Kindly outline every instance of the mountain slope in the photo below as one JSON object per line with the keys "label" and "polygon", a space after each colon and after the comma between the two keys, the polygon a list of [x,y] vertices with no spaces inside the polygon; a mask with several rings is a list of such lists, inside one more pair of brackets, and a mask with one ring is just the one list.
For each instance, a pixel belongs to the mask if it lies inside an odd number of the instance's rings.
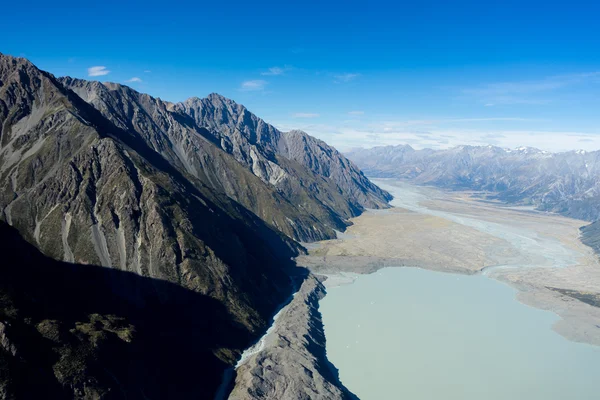
{"label": "mountain slope", "polygon": [[5,261],[0,268],[0,397],[107,398],[212,398],[224,370],[232,366],[246,347],[264,331],[277,307],[298,287],[308,272],[295,266],[293,258],[305,250],[296,241],[330,238],[366,207],[385,207],[390,195],[371,184],[355,166],[328,145],[300,132],[281,133],[232,101],[214,94],[201,101],[203,106],[168,103],[123,86],[65,78],[58,79],[25,60],[0,54],[0,241]]}
{"label": "mountain slope", "polygon": [[214,355],[213,345],[222,350],[243,347],[248,336],[243,327],[232,323],[223,304],[209,297],[166,281],[141,276],[134,273],[90,265],[67,264],[44,256],[33,246],[22,239],[14,228],[0,221],[0,246],[3,256],[0,272],[0,399],[42,398],[64,399],[75,398],[209,398],[212,382],[218,382],[225,363]]}
{"label": "mountain slope", "polygon": [[[344,219],[357,215],[366,207],[385,207],[388,195],[369,182],[358,169],[336,152],[337,159],[331,160],[322,156],[323,152],[311,154],[308,146],[303,155],[310,153],[313,159],[319,157],[324,164],[331,165],[327,170],[309,168],[302,163],[303,159],[278,152],[277,147],[289,147],[283,141],[288,135],[280,132],[234,102],[214,93],[205,99],[194,98],[178,104],[168,103],[118,84],[93,82],[69,78],[60,78],[61,82],[91,104],[116,125],[144,139],[148,145],[158,152],[181,171],[191,174],[207,186],[225,193],[273,226],[298,240],[310,241],[334,237],[333,229],[345,229]],[[336,170],[335,174],[325,174],[329,169]],[[328,147],[330,154],[335,151]]]}
{"label": "mountain slope", "polygon": [[[238,161],[251,170],[260,169],[260,164],[278,163],[283,159],[289,161],[284,165],[280,165],[291,178],[302,178],[294,175],[294,169],[298,169],[298,165],[303,169],[308,170],[305,175],[312,178],[312,182],[300,180],[298,190],[307,192],[342,217],[347,218],[355,215],[366,207],[373,208],[387,207],[390,195],[368,181],[360,170],[334,149],[323,142],[299,131],[281,132],[254,115],[242,106],[217,94],[211,94],[205,99],[191,98],[175,106],[194,119],[199,126],[205,127],[218,137],[222,148],[235,156]],[[289,191],[288,185],[292,179],[279,179],[271,183],[286,195]],[[323,182],[322,177],[332,185],[332,190],[311,192],[314,184]],[[271,172],[266,167],[262,177],[265,181],[271,181],[277,174],[277,170]],[[358,198],[351,195],[352,192],[365,194]]]}
{"label": "mountain slope", "polygon": [[600,255],[600,222],[598,221],[581,228],[581,239],[583,243],[591,247],[596,253]]}
{"label": "mountain slope", "polygon": [[[285,270],[293,265],[289,259],[299,252],[298,246],[231,199],[203,185],[190,175],[182,173],[133,133],[119,128],[50,75],[41,71],[24,59],[0,55],[0,207],[2,219],[14,226],[25,239],[51,258],[73,262],[80,265],[101,265],[170,283],[210,299],[223,308],[223,323],[213,325],[206,319],[207,339],[200,346],[213,368],[210,376],[198,376],[189,387],[189,397],[210,398],[218,383],[213,378],[221,372],[225,365],[233,363],[242,349],[262,330],[278,304],[290,294],[291,284]],[[160,291],[155,293],[133,288],[125,291],[116,279],[107,286],[116,293],[125,293],[133,303],[142,304],[153,296],[169,304],[169,293]],[[236,333],[234,342],[222,346],[218,340],[224,329]],[[193,318],[209,318],[205,309],[198,309]],[[83,387],[75,385],[67,388],[74,397]],[[114,383],[100,389],[117,388]],[[18,261],[12,268],[20,268]],[[132,397],[143,397],[139,392]]]}

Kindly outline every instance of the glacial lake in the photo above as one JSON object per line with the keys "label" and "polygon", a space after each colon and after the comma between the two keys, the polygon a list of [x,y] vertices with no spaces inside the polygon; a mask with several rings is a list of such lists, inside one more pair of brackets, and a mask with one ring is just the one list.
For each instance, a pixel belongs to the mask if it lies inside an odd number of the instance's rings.
{"label": "glacial lake", "polygon": [[342,382],[361,399],[459,400],[516,400],[520,399],[535,400],[597,400],[600,396],[600,347],[568,341],[550,328],[559,317],[550,312],[532,308],[518,302],[513,288],[482,275],[465,276],[404,267],[383,269],[373,274],[360,276],[354,283],[331,288],[321,303],[329,359],[338,368]]}
{"label": "glacial lake", "polygon": [[[459,400],[564,400],[600,400],[600,347],[569,341],[551,329],[559,319],[556,314],[527,306],[517,301],[515,289],[487,276],[487,272],[475,275],[460,275],[406,267],[398,268],[390,267],[369,275],[361,275],[352,283],[326,289],[328,293],[320,303],[327,341],[327,351],[330,361],[338,368],[342,382],[361,399]],[[428,199],[440,197],[439,191],[390,180],[372,180],[379,186],[396,196],[390,204],[415,212],[440,217],[478,230],[504,240],[523,254],[511,263],[490,268],[566,267],[575,264],[580,254],[552,237],[540,235],[523,225],[517,226],[509,220],[493,222],[476,214],[462,214],[428,207]]]}

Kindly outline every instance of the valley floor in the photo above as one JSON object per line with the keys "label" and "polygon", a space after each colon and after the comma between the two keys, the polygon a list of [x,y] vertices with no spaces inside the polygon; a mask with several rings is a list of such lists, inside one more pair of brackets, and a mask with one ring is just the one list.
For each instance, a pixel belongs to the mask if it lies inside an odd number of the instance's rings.
{"label": "valley floor", "polygon": [[418,187],[393,180],[374,180],[378,185],[394,194],[393,209],[367,212],[352,220],[353,224],[339,239],[324,241],[310,247],[309,255],[298,259],[299,264],[306,266],[315,273],[327,276],[326,286],[334,286],[353,279],[353,275],[371,273],[386,266],[411,266],[434,270],[468,274],[482,274],[507,283],[518,290],[518,300],[531,306],[555,312],[562,318],[552,328],[565,337],[574,341],[600,345],[600,264],[592,249],[582,244],[579,239],[579,228],[588,223],[555,215],[478,200],[471,192],[448,192],[426,187]]}
{"label": "valley floor", "polygon": [[360,275],[373,273],[382,268],[407,266],[466,275],[482,274],[506,283],[517,289],[517,299],[525,304],[553,312],[562,317],[553,327],[556,332],[573,341],[600,345],[600,262],[592,250],[579,241],[579,230],[586,222],[531,210],[478,200],[473,192],[447,192],[427,187],[419,187],[392,180],[374,180],[376,184],[395,195],[391,210],[371,210],[352,220],[353,225],[335,239],[306,245],[310,254],[298,258],[297,263],[311,271],[294,298],[281,312],[262,342],[261,350],[252,354],[237,367],[234,387],[229,398],[292,399],[296,398],[349,399],[356,397],[343,386],[354,382],[340,382],[336,369],[329,363],[325,349],[325,334],[318,301],[326,294],[323,286],[314,276],[323,278],[326,288],[352,283]]}

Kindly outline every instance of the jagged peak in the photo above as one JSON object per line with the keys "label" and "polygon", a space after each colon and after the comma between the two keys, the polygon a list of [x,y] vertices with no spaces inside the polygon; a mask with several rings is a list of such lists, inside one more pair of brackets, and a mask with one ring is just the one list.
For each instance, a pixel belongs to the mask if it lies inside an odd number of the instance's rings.
{"label": "jagged peak", "polygon": [[7,63],[17,64],[23,66],[27,68],[31,68],[37,71],[41,72],[31,61],[26,58],[22,57],[14,56],[6,54],[0,53],[0,65],[8,66]]}
{"label": "jagged peak", "polygon": [[220,94],[215,92],[211,92],[207,96],[203,98],[196,96],[189,97],[189,98],[183,101],[184,103],[193,102],[197,102],[207,100],[213,101],[216,100],[227,102],[231,102],[235,103],[235,101]]}
{"label": "jagged peak", "polygon": [[111,82],[109,81],[103,82],[96,80],[91,80],[79,78],[68,76],[63,76],[57,78],[59,82],[64,84],[71,85],[76,84],[82,86],[94,87],[99,88],[97,87],[102,87],[113,90],[120,88],[126,88],[134,90],[128,86],[115,82]]}
{"label": "jagged peak", "polygon": [[414,151],[414,148],[408,144],[402,144],[395,146],[390,146],[397,149],[401,149],[410,151]]}
{"label": "jagged peak", "polygon": [[337,153],[337,150],[332,146],[331,146],[324,141],[316,137],[311,135],[304,131],[299,129],[293,129],[289,131],[284,133],[284,135],[297,135],[303,137],[305,141],[314,142],[318,143],[322,146],[325,146],[334,149]]}
{"label": "jagged peak", "polygon": [[514,151],[527,152],[533,152],[538,153],[542,152],[542,151],[536,148],[528,146],[522,146],[515,148]]}
{"label": "jagged peak", "polygon": [[26,61],[30,63],[27,59],[22,57],[14,56],[7,54],[1,53],[0,51],[0,60],[13,60]]}
{"label": "jagged peak", "polygon": [[293,129],[287,132],[288,133],[293,134],[308,135],[305,131],[298,129]]}
{"label": "jagged peak", "polygon": [[214,92],[213,92],[207,95],[207,99],[218,99],[222,101],[234,101],[218,93]]}
{"label": "jagged peak", "polygon": [[183,101],[182,103],[193,103],[201,101],[202,99],[196,96],[192,96],[194,97],[190,97]]}

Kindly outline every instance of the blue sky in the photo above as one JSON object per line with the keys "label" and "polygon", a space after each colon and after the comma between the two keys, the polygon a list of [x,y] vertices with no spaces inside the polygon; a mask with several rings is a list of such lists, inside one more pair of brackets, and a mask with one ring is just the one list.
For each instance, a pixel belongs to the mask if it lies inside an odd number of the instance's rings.
{"label": "blue sky", "polygon": [[6,16],[0,26],[0,52],[27,57],[41,68],[58,75],[119,82],[172,102],[217,91],[245,105],[254,113],[283,129],[301,128],[344,150],[350,147],[408,143],[416,147],[446,147],[458,144],[494,144],[511,147],[530,145],[553,151],[572,149],[600,149],[600,2],[499,1],[329,2],[157,2],[38,2],[11,2],[3,6]]}

